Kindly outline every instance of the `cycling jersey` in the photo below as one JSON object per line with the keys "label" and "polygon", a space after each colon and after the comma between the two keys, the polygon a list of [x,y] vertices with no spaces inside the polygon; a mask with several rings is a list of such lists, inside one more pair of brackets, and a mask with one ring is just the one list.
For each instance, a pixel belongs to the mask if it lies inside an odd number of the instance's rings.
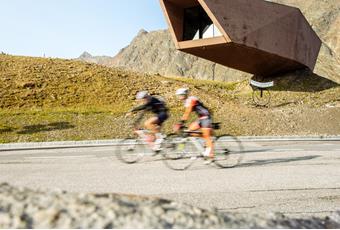
{"label": "cycling jersey", "polygon": [[192,110],[190,111],[195,111],[199,118],[206,118],[210,117],[210,113],[209,111],[197,97],[192,97],[194,96],[187,98],[187,100],[185,102],[185,106],[186,108]]}
{"label": "cycling jersey", "polygon": [[133,111],[130,112],[134,112],[143,110],[150,111],[156,114],[164,113],[165,111],[165,114],[168,110],[164,102],[160,100],[155,97],[151,97],[149,101],[145,104],[137,107],[131,110]]}

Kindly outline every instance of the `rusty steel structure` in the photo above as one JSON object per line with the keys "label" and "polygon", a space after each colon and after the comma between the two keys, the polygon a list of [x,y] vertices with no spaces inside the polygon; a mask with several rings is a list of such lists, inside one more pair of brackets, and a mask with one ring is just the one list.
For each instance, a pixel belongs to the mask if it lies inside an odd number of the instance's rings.
{"label": "rusty steel structure", "polygon": [[177,49],[228,67],[264,77],[303,68],[314,69],[321,46],[321,41],[304,16],[298,8],[283,5],[262,0],[159,0]]}

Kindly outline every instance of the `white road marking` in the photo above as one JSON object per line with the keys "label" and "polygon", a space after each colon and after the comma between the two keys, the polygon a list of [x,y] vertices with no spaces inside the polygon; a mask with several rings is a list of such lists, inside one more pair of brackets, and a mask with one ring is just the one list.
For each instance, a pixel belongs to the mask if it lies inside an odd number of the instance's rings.
{"label": "white road marking", "polygon": [[96,150],[92,150],[92,152],[106,152],[112,150],[110,151],[115,152],[115,149],[100,149]]}
{"label": "white road marking", "polygon": [[97,156],[93,155],[85,155],[81,156],[77,155],[79,156],[58,156],[42,157],[25,157],[25,159],[71,159],[86,158],[93,158]]}
{"label": "white road marking", "polygon": [[284,151],[304,151],[304,149],[290,149],[286,148],[288,149],[274,149],[274,151],[281,151],[279,152]]}

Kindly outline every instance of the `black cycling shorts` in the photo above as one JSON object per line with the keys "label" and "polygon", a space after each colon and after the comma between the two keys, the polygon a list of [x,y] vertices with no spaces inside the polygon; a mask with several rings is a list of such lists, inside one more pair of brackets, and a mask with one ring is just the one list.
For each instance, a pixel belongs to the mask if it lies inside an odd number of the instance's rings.
{"label": "black cycling shorts", "polygon": [[162,125],[168,118],[169,117],[167,113],[166,112],[162,112],[157,115],[158,120],[157,124],[160,125]]}
{"label": "black cycling shorts", "polygon": [[199,119],[199,120],[198,122],[200,127],[203,128],[212,128],[212,119],[210,118],[206,118],[204,119]]}

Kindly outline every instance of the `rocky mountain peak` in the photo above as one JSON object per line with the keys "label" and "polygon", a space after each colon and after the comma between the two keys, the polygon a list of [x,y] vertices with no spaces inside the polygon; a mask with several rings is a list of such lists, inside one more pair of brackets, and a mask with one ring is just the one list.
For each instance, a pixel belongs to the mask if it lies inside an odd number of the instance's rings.
{"label": "rocky mountain peak", "polygon": [[147,31],[143,29],[142,29],[138,32],[137,37],[138,37],[148,34],[148,31]]}
{"label": "rocky mountain peak", "polygon": [[93,57],[89,52],[85,51],[79,56],[79,59],[82,59],[93,58]]}
{"label": "rocky mountain peak", "polygon": [[[83,60],[100,64],[112,67],[120,67],[143,73],[151,73],[172,76],[180,76],[198,79],[202,79],[226,81],[236,81],[251,77],[251,75],[246,73],[225,67],[217,64],[176,50],[169,31],[163,30],[148,32],[142,28],[130,44],[130,45],[121,50],[114,58],[105,57],[81,58]],[[278,3],[298,7],[304,14],[317,33],[322,38],[323,44],[314,73],[336,82],[340,82],[340,38],[339,34],[340,16],[339,0],[329,0],[325,1],[315,0],[306,1],[294,0],[269,0]]]}

